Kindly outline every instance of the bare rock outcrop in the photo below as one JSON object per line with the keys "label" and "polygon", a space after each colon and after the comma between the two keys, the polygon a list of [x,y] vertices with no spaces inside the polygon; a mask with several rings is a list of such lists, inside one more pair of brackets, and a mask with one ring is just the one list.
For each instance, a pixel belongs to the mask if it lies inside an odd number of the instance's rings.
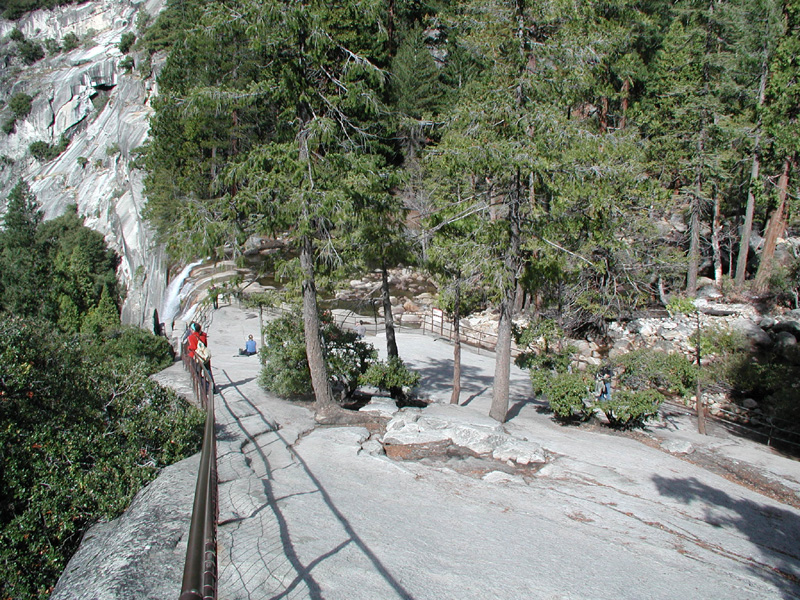
{"label": "bare rock outcrop", "polygon": [[[7,58],[15,54],[9,32],[18,28],[27,39],[42,44],[47,38],[59,41],[68,33],[73,33],[84,42],[72,51],[58,53],[26,66],[18,59],[12,59],[0,84],[0,97],[7,103],[15,94],[23,93],[33,97],[30,114],[17,119],[14,131],[0,134],[0,209],[4,210],[5,198],[20,179],[24,179],[38,199],[46,219],[60,216],[68,204],[76,204],[85,224],[103,234],[107,242],[121,257],[119,276],[127,291],[122,314],[123,322],[141,325],[148,323],[154,309],[159,309],[166,285],[165,253],[154,242],[153,232],[141,216],[145,200],[143,193],[143,172],[134,165],[135,150],[143,144],[148,134],[151,100],[156,90],[154,79],[120,68],[119,62],[124,58],[117,46],[123,34],[135,32],[135,19],[141,10],[154,16],[163,8],[163,0],[132,1],[122,2],[106,0],[33,12],[15,22],[0,20],[0,50]],[[37,160],[29,151],[30,144],[37,141],[56,146],[62,138],[69,141],[68,148],[51,161]],[[10,117],[10,109],[4,109],[1,115],[4,121]]]}

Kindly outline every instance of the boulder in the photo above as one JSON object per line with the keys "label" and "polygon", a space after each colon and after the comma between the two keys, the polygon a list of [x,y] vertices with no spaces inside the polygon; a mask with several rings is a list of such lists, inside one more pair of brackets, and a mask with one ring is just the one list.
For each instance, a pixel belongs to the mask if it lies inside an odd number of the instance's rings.
{"label": "boulder", "polygon": [[528,441],[515,439],[509,439],[493,450],[492,457],[503,462],[512,461],[520,465],[527,465],[531,463],[542,463],[546,462],[546,454],[540,445]]}
{"label": "boulder", "polygon": [[750,409],[754,409],[758,408],[759,405],[757,401],[751,398],[747,398],[743,400],[742,405],[745,408]]}
{"label": "boulder", "polygon": [[468,455],[491,458],[504,462],[510,461],[519,465],[546,462],[546,453],[538,444],[512,437],[505,433],[501,424],[490,418],[465,407],[448,404],[434,404],[424,409],[401,409],[387,425],[383,440],[385,452],[390,458],[413,459],[427,456]]}
{"label": "boulder", "polygon": [[373,456],[379,456],[385,453],[383,446],[378,440],[370,439],[363,443],[360,448],[359,453],[364,453]]}
{"label": "boulder", "polygon": [[674,440],[666,440],[661,443],[661,447],[665,450],[673,454],[690,454],[694,452],[694,446],[687,440],[672,439]]}
{"label": "boulder", "polygon": [[792,334],[796,338],[800,337],[800,322],[792,319],[787,319],[783,318],[785,319],[781,319],[772,326],[772,330],[775,332],[787,332]]}
{"label": "boulder", "polygon": [[768,334],[755,323],[748,319],[740,318],[735,320],[731,324],[731,329],[736,332],[743,334],[753,345],[761,347],[768,347],[772,344],[772,340]]}
{"label": "boulder", "polygon": [[394,414],[398,412],[398,408],[395,400],[389,397],[375,396],[366,405],[359,409],[360,412],[375,414],[379,416],[391,418]]}
{"label": "boulder", "polygon": [[797,339],[793,333],[786,331],[779,331],[775,337],[775,345],[779,347],[792,346],[797,345]]}

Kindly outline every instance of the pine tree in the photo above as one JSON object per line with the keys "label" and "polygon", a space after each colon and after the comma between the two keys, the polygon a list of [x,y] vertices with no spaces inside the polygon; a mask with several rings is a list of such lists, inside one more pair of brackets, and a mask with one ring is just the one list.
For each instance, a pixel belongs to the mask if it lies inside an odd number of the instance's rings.
{"label": "pine tree", "polygon": [[700,224],[704,213],[711,204],[714,192],[730,174],[726,170],[725,151],[730,148],[729,140],[732,134],[730,107],[724,102],[723,94],[729,83],[729,72],[725,69],[729,56],[728,49],[722,45],[721,29],[715,3],[705,3],[694,0],[683,0],[674,6],[675,16],[664,39],[662,48],[654,62],[646,100],[639,114],[646,134],[650,137],[653,166],[664,186],[676,192],[676,200],[687,207],[690,221],[687,260],[686,290],[690,295],[696,292],[701,256]]}
{"label": "pine tree", "polygon": [[43,249],[36,239],[36,231],[43,218],[36,199],[25,182],[21,180],[9,193],[7,209],[2,221],[3,229],[0,235],[0,307],[14,315],[23,316],[31,316],[40,314],[43,295],[47,292],[48,272],[46,257]]}
{"label": "pine tree", "polygon": [[777,202],[771,213],[765,233],[765,242],[754,284],[757,291],[764,291],[768,285],[773,266],[773,257],[777,239],[784,232],[789,206],[789,189],[795,177],[795,165],[800,147],[800,111],[798,101],[800,97],[800,61],[797,56],[800,49],[800,3],[795,0],[788,0],[784,5],[786,31],[777,48],[770,69],[770,78],[767,86],[764,119],[765,129],[772,141],[769,151],[779,172]]}

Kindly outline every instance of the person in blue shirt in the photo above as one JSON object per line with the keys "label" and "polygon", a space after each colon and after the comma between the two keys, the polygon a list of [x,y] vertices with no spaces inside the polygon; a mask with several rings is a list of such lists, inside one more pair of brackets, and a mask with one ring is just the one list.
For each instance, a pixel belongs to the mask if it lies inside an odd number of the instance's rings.
{"label": "person in blue shirt", "polygon": [[256,343],[254,339],[252,334],[250,334],[245,344],[245,348],[239,350],[239,355],[249,356],[253,355],[257,353],[256,347]]}

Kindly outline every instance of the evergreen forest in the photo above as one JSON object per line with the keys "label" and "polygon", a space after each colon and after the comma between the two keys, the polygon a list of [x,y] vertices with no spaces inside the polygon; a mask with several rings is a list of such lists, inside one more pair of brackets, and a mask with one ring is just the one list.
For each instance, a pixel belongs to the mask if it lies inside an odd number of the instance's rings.
{"label": "evergreen forest", "polygon": [[45,222],[30,188],[22,181],[10,193],[0,232],[0,443],[3,449],[0,464],[0,598],[19,599],[47,598],[89,526],[117,517],[127,508],[136,492],[167,466],[198,451],[204,419],[203,413],[147,377],[173,363],[172,350],[167,339],[133,326],[122,326],[119,319],[121,295],[116,276],[118,257],[106,245],[102,235],[84,226],[73,205],[60,217]]}
{"label": "evergreen forest", "polygon": [[[800,286],[800,262],[780,251],[779,240],[796,232],[800,94],[800,0],[607,0],[593,3],[555,0],[310,0],[167,0],[166,8],[127,44],[143,75],[158,64],[150,137],[137,160],[146,170],[146,215],[177,262],[206,256],[242,259],[252,236],[280,239],[291,250],[269,267],[302,299],[303,342],[319,421],[337,414],[323,342],[327,325],[318,312],[317,295],[356,274],[412,265],[437,279],[443,307],[456,320],[471,309],[494,306],[500,314],[492,418],[506,420],[513,318],[522,312],[571,335],[603,334],[606,323],[693,297],[709,281],[729,297],[797,309]],[[12,191],[0,234],[0,433],[5,450],[0,478],[0,598],[46,597],[89,525],[120,513],[137,489],[164,466],[196,450],[201,417],[150,381],[146,375],[170,363],[166,341],[120,325],[115,256],[73,211],[44,223],[31,191],[22,183]],[[741,351],[725,368],[744,385],[762,385],[770,395],[796,376],[797,366],[755,363]],[[526,356],[537,392],[562,386],[564,398],[586,387],[557,355]],[[651,367],[674,375],[675,394],[690,395],[698,376],[686,362]],[[0,8],[7,19],[56,1],[3,0]],[[646,395],[656,380],[643,379],[636,390]],[[19,97],[15,111],[23,114],[31,99]],[[782,400],[797,414],[797,397]]]}
{"label": "evergreen forest", "polygon": [[[709,279],[727,294],[794,306],[799,285],[795,263],[775,260],[778,239],[792,229],[796,192],[798,3],[793,0],[559,2],[501,1],[423,2],[394,0],[327,3],[174,0],[136,43],[141,53],[168,51],[144,157],[147,168],[147,215],[175,257],[240,256],[251,235],[284,239],[294,252],[275,269],[302,294],[307,351],[314,391],[321,408],[330,404],[331,392],[319,342],[317,291],[355,273],[413,264],[435,275],[452,314],[483,304],[500,310],[498,365],[508,364],[513,315],[524,309],[535,318],[548,317],[569,333],[603,332],[606,323],[696,292]],[[498,367],[492,416],[503,421],[507,411],[506,374]]]}

